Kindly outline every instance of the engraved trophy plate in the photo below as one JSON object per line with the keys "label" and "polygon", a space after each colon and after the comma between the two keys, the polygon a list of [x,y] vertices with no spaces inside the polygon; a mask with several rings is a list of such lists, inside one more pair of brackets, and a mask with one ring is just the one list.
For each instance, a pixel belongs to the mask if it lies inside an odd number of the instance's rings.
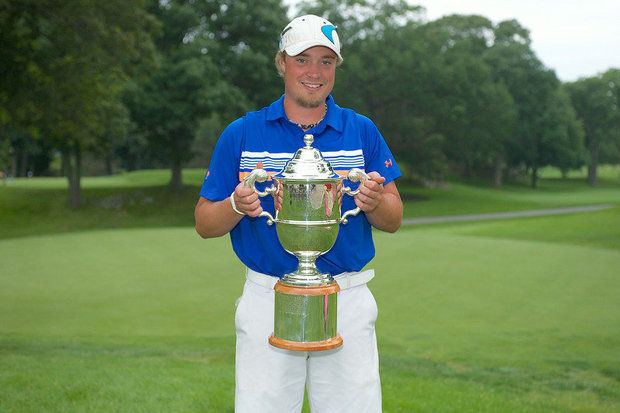
{"label": "engraved trophy plate", "polygon": [[[359,191],[344,187],[340,189],[343,178],[336,173],[318,150],[312,147],[313,136],[308,134],[304,136],[305,146],[299,149],[281,172],[274,176],[275,184],[261,192],[256,189],[255,182],[265,182],[269,176],[263,169],[254,169],[244,181],[244,185],[252,187],[259,196],[271,195],[281,197],[281,208],[276,211],[276,217],[265,211],[259,216],[265,216],[269,225],[275,223],[279,241],[285,250],[295,255],[300,260],[297,270],[284,276],[275,284],[274,334],[268,339],[272,345],[289,350],[310,351],[328,350],[342,345],[342,339],[337,332],[337,293],[340,288],[330,275],[322,273],[317,269],[315,262],[318,257],[331,249],[338,235],[340,223],[347,224],[347,216],[355,216],[361,211],[358,207],[341,215],[340,194],[356,195]],[[368,177],[361,169],[353,168],[346,177],[353,182],[362,182]]]}

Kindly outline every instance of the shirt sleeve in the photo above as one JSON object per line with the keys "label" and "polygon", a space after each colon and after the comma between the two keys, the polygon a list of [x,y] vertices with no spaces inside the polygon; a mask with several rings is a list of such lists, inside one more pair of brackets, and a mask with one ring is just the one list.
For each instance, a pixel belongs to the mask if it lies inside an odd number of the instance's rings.
{"label": "shirt sleeve", "polygon": [[364,129],[365,149],[364,153],[366,168],[366,172],[377,172],[386,179],[385,185],[401,176],[401,172],[392,153],[389,148],[385,140],[374,123],[369,119],[362,116],[364,123]]}
{"label": "shirt sleeve", "polygon": [[233,122],[223,131],[218,140],[210,160],[210,164],[200,191],[200,196],[212,201],[219,201],[228,197],[239,183],[239,168],[241,152],[241,144],[243,137],[243,118],[240,118]]}

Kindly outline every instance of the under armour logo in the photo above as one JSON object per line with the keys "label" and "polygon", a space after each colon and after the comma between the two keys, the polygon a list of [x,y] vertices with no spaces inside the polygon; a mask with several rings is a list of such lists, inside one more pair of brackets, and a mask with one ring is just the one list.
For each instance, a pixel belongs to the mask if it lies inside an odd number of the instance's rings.
{"label": "under armour logo", "polygon": [[384,163],[386,168],[388,168],[392,166],[392,160],[390,159],[386,160]]}

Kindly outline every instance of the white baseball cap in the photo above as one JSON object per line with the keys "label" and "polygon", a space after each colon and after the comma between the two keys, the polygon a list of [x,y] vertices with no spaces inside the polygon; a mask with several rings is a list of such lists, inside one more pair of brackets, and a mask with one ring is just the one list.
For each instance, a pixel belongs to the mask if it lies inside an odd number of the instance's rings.
{"label": "white baseball cap", "polygon": [[336,27],[327,20],[321,17],[314,15],[304,15],[294,19],[282,30],[279,46],[279,51],[284,51],[290,56],[295,56],[301,53],[308,48],[316,46],[324,46],[329,48],[337,54],[337,56],[340,63],[343,59],[340,53],[340,42]]}

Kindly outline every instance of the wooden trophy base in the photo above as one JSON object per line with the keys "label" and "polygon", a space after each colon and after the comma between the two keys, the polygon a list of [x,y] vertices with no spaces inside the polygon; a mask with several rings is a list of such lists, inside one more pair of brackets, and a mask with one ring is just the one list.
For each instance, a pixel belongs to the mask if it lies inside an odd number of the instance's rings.
{"label": "wooden trophy base", "polygon": [[343,338],[339,335],[326,340],[313,342],[300,342],[287,340],[272,336],[269,337],[269,343],[276,347],[288,350],[297,351],[321,351],[334,349],[340,347],[343,343]]}
{"label": "wooden trophy base", "polygon": [[275,296],[274,333],[269,338],[269,343],[275,347],[295,351],[321,351],[333,349],[339,347],[343,344],[343,339],[337,332],[337,294],[340,288],[338,284],[333,281],[328,284],[316,286],[306,286],[292,285],[278,280],[274,288]]}

